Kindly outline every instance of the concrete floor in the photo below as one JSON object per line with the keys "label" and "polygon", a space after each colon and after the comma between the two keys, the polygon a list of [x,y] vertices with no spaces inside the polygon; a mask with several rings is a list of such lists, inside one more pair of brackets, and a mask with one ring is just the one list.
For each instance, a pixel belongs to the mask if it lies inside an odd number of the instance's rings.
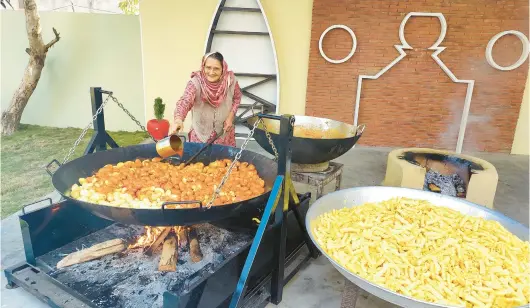
{"label": "concrete floor", "polygon": [[[293,307],[316,308],[324,307],[329,308],[339,308],[341,304],[341,297],[344,284],[344,278],[324,257],[320,257],[301,270],[285,288],[283,300],[278,307],[289,308]],[[499,181],[495,201],[495,209],[516,220],[528,226],[529,222],[529,157],[500,154],[478,153],[480,154],[466,153],[479,157],[488,161],[496,167],[499,175]],[[380,185],[383,180],[385,172],[387,155],[390,149],[380,148],[356,147],[343,156],[336,160],[344,165],[342,188],[361,186]],[[22,242],[18,220],[16,214],[1,222],[0,228],[1,238],[1,262],[2,270],[23,260],[24,256]],[[39,307],[48,307],[20,288],[12,290],[5,290],[5,277],[1,274],[1,307],[18,308]],[[394,307],[379,299],[362,292],[357,301],[357,308]],[[297,184],[297,191],[302,192],[310,191],[314,194],[315,190]],[[258,152],[263,152],[257,144],[249,143],[249,149]],[[334,187],[334,183],[330,183],[327,191]],[[267,307],[276,307],[271,304]]]}

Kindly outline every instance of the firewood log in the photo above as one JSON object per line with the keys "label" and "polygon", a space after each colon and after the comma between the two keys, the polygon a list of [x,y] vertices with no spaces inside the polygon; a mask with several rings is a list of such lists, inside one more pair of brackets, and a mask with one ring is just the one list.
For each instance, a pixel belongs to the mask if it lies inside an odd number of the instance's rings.
{"label": "firewood log", "polygon": [[189,242],[190,248],[190,252],[191,260],[196,263],[201,261],[203,257],[197,235],[195,231],[196,230],[191,229],[188,233]]}
{"label": "firewood log", "polygon": [[88,248],[77,251],[70,254],[65,257],[56,264],[58,269],[62,268],[76,264],[85,262],[99,258],[109,254],[116,253],[126,250],[126,242],[121,239],[114,239],[101,243],[97,244]]}
{"label": "firewood log", "polygon": [[428,185],[429,190],[431,190],[433,192],[441,192],[441,189],[436,185],[431,183],[429,184]]}
{"label": "firewood log", "polygon": [[159,263],[158,270],[166,272],[172,271],[176,271],[177,253],[177,240],[175,236],[171,235],[172,236],[167,237],[163,245],[161,257]]}
{"label": "firewood log", "polygon": [[180,228],[180,230],[178,232],[178,246],[182,248],[187,246],[188,242],[188,232],[187,228]]}
{"label": "firewood log", "polygon": [[152,254],[160,245],[166,238],[170,232],[172,228],[168,227],[166,228],[165,228],[157,238],[144,252],[145,255],[151,256]]}

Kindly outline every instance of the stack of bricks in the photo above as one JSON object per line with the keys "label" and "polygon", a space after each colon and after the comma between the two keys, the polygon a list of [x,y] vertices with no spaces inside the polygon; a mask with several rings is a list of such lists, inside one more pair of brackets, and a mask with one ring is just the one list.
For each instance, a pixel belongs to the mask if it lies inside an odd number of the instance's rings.
{"label": "stack of bricks", "polygon": [[[374,75],[400,55],[393,45],[400,45],[398,31],[401,22],[408,12],[443,13],[447,22],[447,33],[440,46],[447,48],[438,56],[458,78],[475,80],[468,123],[463,147],[463,151],[509,152],[511,148],[529,67],[528,60],[517,69],[510,71],[495,70],[487,62],[485,56],[486,47],[490,39],[499,32],[510,30],[522,31],[528,38],[529,26],[528,0],[496,1],[462,0],[382,1],[341,0],[314,0],[313,9],[306,110],[307,115],[325,117],[353,124],[353,119],[358,75]],[[376,80],[364,80],[358,121],[367,125],[367,133],[363,135],[362,145],[400,147],[425,147],[455,150],[467,85],[454,83],[431,57],[432,51],[426,50],[439,38],[441,25],[438,19],[429,17],[413,17],[407,22],[404,33],[406,41],[414,48],[407,51],[407,56]],[[319,53],[318,40],[328,26],[342,24],[351,28],[357,36],[357,50],[351,59],[341,64],[328,63]],[[333,59],[343,59],[350,51],[353,41],[345,30],[337,29],[328,33],[323,41],[323,49],[327,56]],[[493,58],[500,65],[506,66],[515,63],[521,54],[522,48],[520,40],[512,35],[507,35],[497,41],[493,49]]]}

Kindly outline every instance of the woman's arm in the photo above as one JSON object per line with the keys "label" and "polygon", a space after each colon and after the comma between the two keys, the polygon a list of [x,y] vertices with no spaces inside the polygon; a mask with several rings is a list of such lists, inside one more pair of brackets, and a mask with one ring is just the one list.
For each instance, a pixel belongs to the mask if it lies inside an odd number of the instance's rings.
{"label": "woman's arm", "polygon": [[235,89],[234,87],[233,101],[232,108],[231,110],[234,116],[236,115],[238,109],[241,102],[242,94],[242,92],[239,85],[237,81],[236,80]]}
{"label": "woman's arm", "polygon": [[194,105],[196,94],[196,88],[192,81],[190,80],[187,85],[185,89],[184,93],[178,101],[175,108],[174,113],[174,119],[176,120],[178,119],[184,121],[188,113]]}

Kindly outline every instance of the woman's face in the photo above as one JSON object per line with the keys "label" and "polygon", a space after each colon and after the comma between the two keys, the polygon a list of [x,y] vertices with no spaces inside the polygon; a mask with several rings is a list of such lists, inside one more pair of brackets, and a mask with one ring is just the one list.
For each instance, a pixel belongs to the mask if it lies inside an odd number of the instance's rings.
{"label": "woman's face", "polygon": [[222,65],[220,61],[212,57],[208,57],[205,62],[204,71],[208,81],[211,82],[217,82],[220,78],[222,74]]}

